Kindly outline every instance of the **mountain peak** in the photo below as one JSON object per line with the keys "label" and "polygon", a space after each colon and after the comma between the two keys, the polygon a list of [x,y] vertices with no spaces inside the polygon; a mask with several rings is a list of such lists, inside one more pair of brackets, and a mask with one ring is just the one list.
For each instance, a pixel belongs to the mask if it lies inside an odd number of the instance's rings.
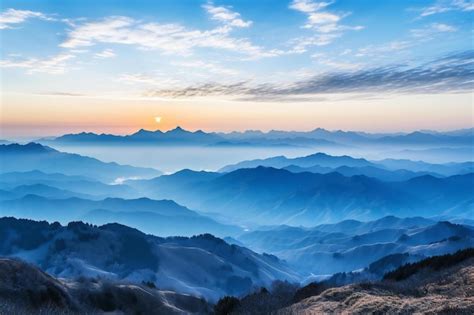
{"label": "mountain peak", "polygon": [[180,133],[189,132],[187,131],[181,127],[179,126],[177,126],[177,127],[173,129],[168,131],[167,133]]}

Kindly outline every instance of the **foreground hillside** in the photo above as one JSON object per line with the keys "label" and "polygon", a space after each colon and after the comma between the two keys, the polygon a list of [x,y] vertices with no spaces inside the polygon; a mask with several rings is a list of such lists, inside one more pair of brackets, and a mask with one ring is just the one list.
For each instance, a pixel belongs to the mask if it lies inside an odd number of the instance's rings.
{"label": "foreground hillside", "polygon": [[281,279],[296,282],[300,277],[275,256],[258,254],[240,246],[230,245],[220,239],[208,234],[191,237],[173,237],[163,238],[147,235],[135,229],[118,224],[108,224],[98,227],[79,222],[71,222],[66,227],[59,224],[9,218],[0,218],[0,256],[19,258],[39,266],[45,271],[55,276],[67,278],[84,277],[95,277],[139,283],[143,281],[152,283],[164,289],[206,298],[212,301],[226,294],[239,295],[245,294],[257,287],[270,285],[274,280]]}
{"label": "foreground hillside", "polygon": [[300,314],[427,314],[472,314],[474,310],[474,249],[470,248],[451,254],[432,257],[413,263],[409,263],[385,274],[384,280],[374,281],[368,281],[342,286],[329,279],[321,282],[315,282],[301,288],[296,287],[284,282],[276,283],[270,288],[257,291],[242,298],[228,297],[222,298],[216,305],[214,309],[216,315],[230,314],[238,315],[243,314],[277,314],[281,315]]}
{"label": "foreground hillside", "polygon": [[158,290],[150,284],[135,285],[118,282],[99,280],[88,280],[84,278],[77,280],[65,280],[55,279],[37,268],[22,261],[11,259],[0,259],[0,314],[98,314],[111,312],[129,314],[204,314],[209,312],[209,307],[206,301],[189,295],[178,294],[174,292]]}
{"label": "foreground hillside", "polygon": [[[440,260],[440,265],[435,268],[428,263],[422,264],[407,278],[400,281],[388,280],[380,282],[352,285],[329,289],[318,295],[307,298],[277,312],[279,314],[305,314],[338,313],[363,314],[374,313],[402,313],[406,314],[421,313],[450,314],[474,314],[474,259],[472,249],[469,258],[454,266],[445,268],[449,263],[450,257]],[[400,270],[405,270],[402,266]]]}

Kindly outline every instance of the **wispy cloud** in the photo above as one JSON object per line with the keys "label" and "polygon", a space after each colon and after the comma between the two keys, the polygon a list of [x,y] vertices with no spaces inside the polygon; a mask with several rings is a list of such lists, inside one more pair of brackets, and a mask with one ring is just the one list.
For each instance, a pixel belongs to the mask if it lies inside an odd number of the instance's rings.
{"label": "wispy cloud", "polygon": [[106,49],[102,51],[95,54],[95,57],[103,59],[108,58],[112,58],[116,56],[115,52],[111,49]]}
{"label": "wispy cloud", "polygon": [[4,11],[0,14],[0,29],[5,29],[12,28],[15,24],[19,24],[24,22],[28,19],[35,18],[41,19],[43,20],[54,21],[55,19],[44,14],[40,12],[31,11],[27,10],[17,10],[11,8]]}
{"label": "wispy cloud", "polygon": [[436,14],[438,14],[450,11],[463,11],[468,12],[474,10],[474,3],[470,0],[452,0],[450,1],[436,1],[433,5],[426,7],[420,9],[420,17],[424,17]]}
{"label": "wispy cloud", "polygon": [[129,84],[143,85],[143,84],[156,87],[158,86],[163,87],[169,87],[176,86],[181,82],[168,76],[159,75],[155,74],[143,73],[127,73],[119,76],[118,81],[123,82]]}
{"label": "wispy cloud", "polygon": [[296,44],[294,50],[298,52],[304,52],[308,46],[324,46],[329,44],[343,35],[344,31],[351,30],[360,30],[364,28],[363,26],[351,26],[340,24],[341,20],[350,14],[349,12],[340,13],[330,12],[325,9],[334,2],[333,1],[329,2],[306,0],[293,0],[289,7],[294,10],[301,12],[307,15],[307,20],[303,27],[304,28],[314,31],[313,36],[304,37],[296,40]]}
{"label": "wispy cloud", "polygon": [[83,97],[87,95],[85,94],[69,92],[53,91],[45,91],[47,92],[43,92],[35,93],[35,95],[48,96],[56,96],[73,97]]}
{"label": "wispy cloud", "polygon": [[207,3],[209,4],[203,5],[203,7],[211,17],[212,20],[215,20],[220,22],[227,26],[231,27],[235,27],[244,28],[249,27],[252,23],[252,21],[245,21],[241,18],[240,13],[232,11],[231,9],[221,6],[215,6],[211,3]]}
{"label": "wispy cloud", "polygon": [[448,33],[457,31],[456,27],[447,24],[439,23],[432,23],[420,28],[410,30],[409,35],[404,39],[391,41],[386,43],[369,45],[358,49],[353,52],[356,57],[382,57],[388,54],[392,55],[396,53],[407,51],[412,48],[433,40],[438,36],[444,33]]}
{"label": "wispy cloud", "polygon": [[442,33],[451,32],[455,32],[457,29],[454,27],[446,24],[438,23],[433,23],[429,25],[422,28],[416,29],[411,30],[410,32],[413,37],[424,39],[432,39],[433,37]]}
{"label": "wispy cloud", "polygon": [[80,24],[75,27],[69,32],[68,37],[60,46],[64,48],[75,49],[82,47],[92,46],[98,43],[132,45],[145,50],[158,50],[165,54],[191,55],[196,48],[210,48],[231,51],[237,54],[243,54],[250,58],[272,57],[282,54],[280,50],[268,50],[256,45],[244,38],[236,38],[231,35],[232,27],[243,27],[249,23],[239,19],[240,15],[225,8],[207,5],[214,19],[218,19],[227,24],[209,30],[189,29],[179,24],[145,23],[128,17],[120,16],[110,17],[97,21]]}
{"label": "wispy cloud", "polygon": [[474,86],[474,51],[466,51],[459,53],[448,55],[418,66],[410,67],[403,65],[390,65],[374,68],[346,71],[329,72],[314,76],[308,79],[282,84],[264,84],[254,85],[249,81],[243,81],[232,84],[209,83],[177,89],[170,89],[150,90],[145,93],[146,96],[175,98],[203,96],[234,96],[241,100],[276,99],[280,97],[285,99],[297,97],[305,97],[313,95],[318,98],[322,94],[345,93],[391,93],[395,94],[418,93],[450,93],[469,92]]}
{"label": "wispy cloud", "polygon": [[12,60],[0,60],[0,68],[21,68],[26,69],[28,74],[38,73],[57,74],[62,74],[66,72],[68,68],[67,62],[75,57],[73,54],[62,53],[46,59],[36,59],[36,58]]}
{"label": "wispy cloud", "polygon": [[380,56],[389,53],[393,54],[394,53],[405,50],[411,47],[415,44],[413,41],[405,40],[397,40],[395,41],[391,41],[387,43],[379,44],[374,44],[363,47],[356,50],[355,55],[357,57],[369,57]]}

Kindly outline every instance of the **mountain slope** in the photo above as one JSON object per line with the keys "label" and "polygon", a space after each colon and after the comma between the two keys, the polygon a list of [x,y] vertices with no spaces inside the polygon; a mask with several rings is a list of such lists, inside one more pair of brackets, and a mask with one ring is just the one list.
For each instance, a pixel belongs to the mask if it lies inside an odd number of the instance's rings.
{"label": "mountain slope", "polygon": [[94,314],[109,312],[131,314],[204,314],[209,313],[209,307],[206,302],[199,298],[168,291],[164,291],[142,284],[133,284],[121,282],[108,281],[103,279],[89,280],[56,279],[43,272],[33,265],[14,259],[0,259],[0,294],[1,298],[0,313],[5,314]]}
{"label": "mountain slope", "polygon": [[201,296],[214,300],[223,295],[246,293],[255,286],[268,285],[276,279],[296,281],[300,278],[275,256],[257,254],[245,248],[229,244],[208,234],[196,236],[190,238],[182,237],[159,238],[119,224],[109,224],[97,227],[79,222],[73,222],[64,227],[56,223],[39,222],[9,218],[2,218],[0,222],[0,256],[17,257],[33,263],[40,264],[45,271],[57,276],[68,278],[80,276],[99,276],[111,279],[120,279],[137,283],[148,281],[155,283],[159,288]]}
{"label": "mountain slope", "polygon": [[[140,195],[129,186],[123,184],[119,185],[113,185],[105,184],[99,181],[85,177],[79,176],[73,176],[56,173],[46,173],[36,170],[31,171],[3,173],[0,174],[0,188],[4,190],[11,191],[15,189],[19,186],[44,185],[57,189],[70,191],[72,193],[77,194],[76,197],[80,195],[88,199],[86,196],[94,196],[95,199],[103,199],[107,197],[136,198]],[[35,194],[47,197],[34,191],[24,191],[30,194]],[[65,197],[55,194],[53,198],[60,199]]]}
{"label": "mountain slope", "polygon": [[[352,314],[373,313],[404,313],[408,314],[419,313],[450,314],[470,314],[474,312],[473,294],[474,284],[474,261],[471,248],[469,255],[464,252],[437,258],[440,263],[440,268],[434,269],[429,267],[429,263],[419,262],[428,266],[418,270],[412,275],[403,281],[386,281],[358,284],[329,289],[302,300],[275,313],[278,314],[308,314],[331,313],[348,313]],[[457,255],[464,255],[466,258],[453,265],[448,261]]]}
{"label": "mountain slope", "polygon": [[19,199],[7,200],[0,201],[0,216],[11,216],[41,220],[58,221],[65,223],[76,220],[85,220],[90,223],[99,224],[114,222],[128,224],[134,227],[139,228],[146,232],[164,236],[173,235],[184,235],[189,236],[202,233],[213,233],[220,236],[234,235],[239,233],[241,229],[231,225],[220,224],[212,219],[199,214],[170,200],[153,200],[145,198],[135,199],[108,198],[101,200],[92,200],[79,198],[51,199],[34,195],[28,195]]}
{"label": "mountain slope", "polygon": [[344,221],[337,224],[317,226],[313,228],[279,227],[244,233],[236,239],[245,246],[258,252],[268,252],[286,260],[292,267],[308,274],[319,275],[351,271],[366,267],[371,263],[388,255],[406,253],[416,256],[428,256],[444,254],[468,247],[474,246],[474,228],[470,226],[454,224],[447,222],[437,222],[421,218],[403,218],[387,217],[372,222]]}
{"label": "mountain slope", "polygon": [[74,154],[60,152],[49,147],[34,143],[30,143],[25,145],[16,144],[0,145],[0,164],[2,173],[13,172],[22,172],[36,170],[48,173],[61,173],[67,175],[78,175],[93,178],[107,182],[112,182],[118,178],[142,177],[149,178],[160,175],[159,171],[153,169],[136,167],[114,163],[106,163],[93,158],[83,156]]}
{"label": "mountain slope", "polygon": [[[259,167],[241,169],[220,175],[205,176],[198,184],[190,185],[184,180],[174,180],[171,188],[157,180],[137,182],[127,180],[127,184],[151,197],[161,199],[172,199],[191,208],[211,213],[218,213],[242,224],[291,225],[313,226],[319,223],[336,222],[346,219],[373,220],[387,215],[410,216],[446,215],[472,217],[474,210],[474,199],[471,188],[474,184],[474,173],[444,178],[437,178],[430,176],[416,177],[406,181],[394,182],[386,182],[363,176],[347,177],[337,173],[320,174],[304,172],[294,173],[281,169]],[[171,183],[174,175],[170,175],[166,180]]]}

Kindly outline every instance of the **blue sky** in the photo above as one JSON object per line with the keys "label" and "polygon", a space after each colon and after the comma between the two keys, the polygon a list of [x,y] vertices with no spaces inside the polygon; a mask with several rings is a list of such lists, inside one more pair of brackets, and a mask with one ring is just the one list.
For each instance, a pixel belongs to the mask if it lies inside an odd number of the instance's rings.
{"label": "blue sky", "polygon": [[[346,107],[332,104],[350,99],[363,110],[387,111],[396,98],[408,99],[409,106],[420,103],[419,112],[434,102],[431,98],[436,94],[446,103],[445,108],[434,106],[429,128],[451,128],[472,125],[472,85],[473,73],[472,2],[460,0],[397,1],[393,0],[323,1],[300,0],[290,1],[2,1],[0,21],[2,89],[4,134],[15,133],[31,125],[35,132],[41,132],[41,126],[65,128],[54,119],[31,121],[21,116],[22,112],[32,111],[41,116],[50,112],[80,128],[95,129],[98,125],[90,117],[101,103],[99,112],[108,110],[133,111],[136,100],[150,103],[148,112],[128,123],[118,116],[103,125],[112,130],[121,126],[123,131],[134,128],[148,116],[169,114],[168,127],[181,122],[193,128],[214,129],[224,126],[235,129],[279,127],[285,121],[284,128],[296,129],[304,121],[303,126],[309,129],[311,122],[306,117],[334,109],[334,128],[339,121],[343,129],[363,127],[364,121],[351,126],[343,113],[352,113]],[[202,123],[203,113],[194,119],[185,115],[189,101],[219,121],[207,120],[199,126],[198,117]],[[249,114],[256,124],[236,123],[229,117],[226,125],[221,121],[242,109]],[[447,117],[449,123],[439,123],[445,111],[451,110],[453,106],[464,115]],[[76,107],[91,104],[87,115]],[[399,124],[401,129],[415,128],[416,120],[410,125]],[[405,109],[402,104],[398,109],[407,115],[415,114]],[[269,114],[276,125],[266,123]],[[253,112],[248,106],[260,108]],[[385,129],[396,129],[396,124]],[[78,117],[75,124],[71,117]]]}

